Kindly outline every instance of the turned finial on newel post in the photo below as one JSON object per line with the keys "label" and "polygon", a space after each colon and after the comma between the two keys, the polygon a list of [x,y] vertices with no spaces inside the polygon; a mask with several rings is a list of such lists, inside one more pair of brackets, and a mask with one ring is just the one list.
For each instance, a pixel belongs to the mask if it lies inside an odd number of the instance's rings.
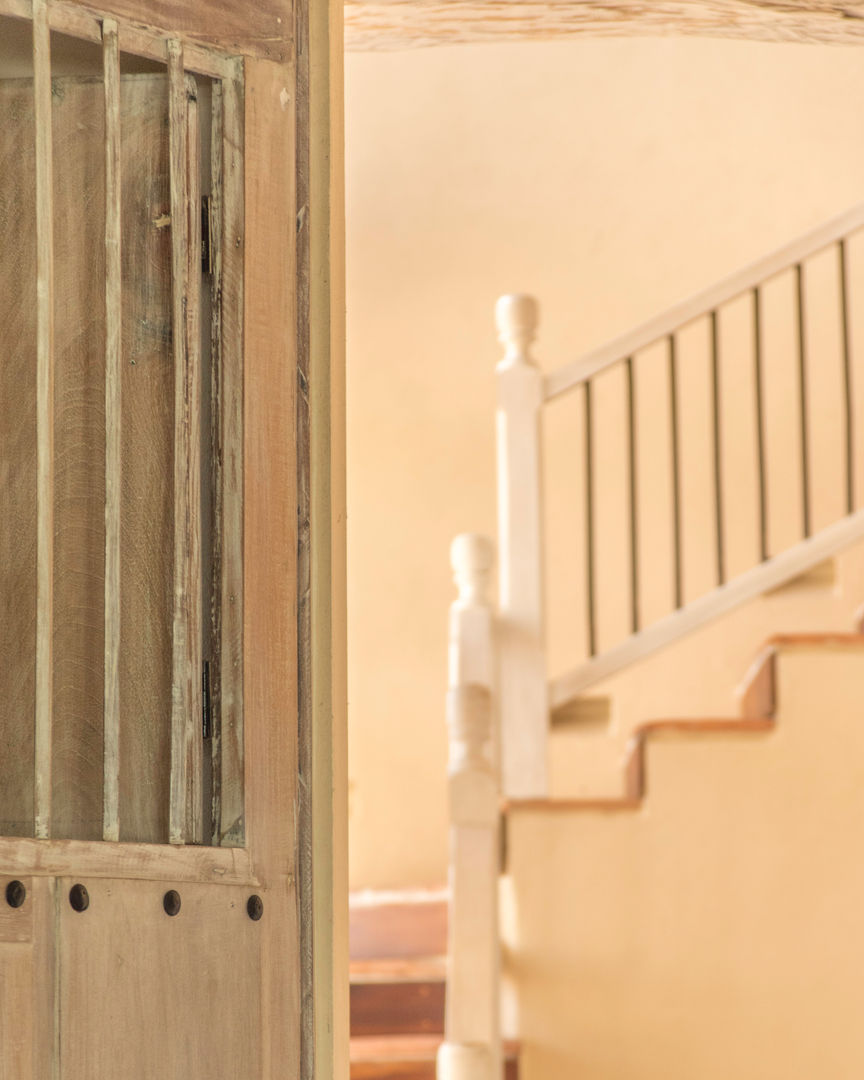
{"label": "turned finial on newel post", "polygon": [[530,346],[535,341],[539,318],[539,305],[535,298],[526,294],[510,294],[499,297],[495,310],[496,323],[500,341],[505,347],[505,356],[501,364],[524,363],[535,367],[534,361],[530,354]]}
{"label": "turned finial on newel post", "polygon": [[544,375],[530,354],[538,324],[539,305],[531,295],[504,295],[496,303],[495,318],[505,355],[496,368],[498,389],[497,432],[500,678],[499,690],[501,738],[500,755],[504,796],[519,798],[544,797],[548,791],[546,752],[548,729],[548,708],[544,648],[542,498],[542,411],[545,400]]}
{"label": "turned finial on newel post", "polygon": [[494,546],[491,540],[481,534],[467,533],[458,535],[451,543],[450,558],[454,581],[458,590],[458,603],[466,606],[471,605],[489,606],[490,602],[488,594],[488,589],[494,562]]}

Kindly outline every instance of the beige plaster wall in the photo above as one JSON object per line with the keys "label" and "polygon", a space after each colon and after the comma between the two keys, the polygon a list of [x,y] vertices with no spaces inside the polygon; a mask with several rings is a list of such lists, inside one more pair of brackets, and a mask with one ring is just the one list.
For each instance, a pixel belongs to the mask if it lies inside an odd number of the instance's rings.
{"label": "beige plaster wall", "polygon": [[[498,355],[490,310],[498,293],[523,289],[541,297],[543,323],[537,352],[543,368],[553,368],[859,200],[864,189],[864,140],[860,136],[860,103],[864,98],[864,57],[853,49],[662,39],[466,47],[347,57],[349,670],[352,888],[433,885],[445,879],[445,742],[443,708],[447,608],[451,595],[447,551],[451,536],[466,529],[494,533],[493,371]],[[841,564],[841,588],[766,600],[727,621],[675,654],[631,672],[617,690],[613,736],[645,716],[730,712],[742,662],[765,630],[847,625],[860,593],[858,560]],[[563,499],[550,528],[551,671],[567,669],[583,647],[574,610],[579,598],[577,505]],[[733,470],[752,442],[733,410],[745,381],[743,355],[729,383],[730,518],[742,561],[752,532],[753,494]],[[818,514],[829,518],[836,503],[836,391],[818,399]],[[563,494],[580,490],[567,456],[579,435],[577,422],[551,419],[548,485]],[[783,544],[794,536],[795,494],[790,485],[792,450],[777,442],[773,476],[788,495],[772,508],[773,542]],[[709,528],[699,475],[686,478],[693,520],[686,581],[694,593],[705,585],[701,530]],[[610,433],[609,472],[600,486],[611,537],[618,535],[614,394],[599,428]],[[614,640],[624,604],[620,570],[611,562],[600,567],[612,614],[601,629],[604,641]],[[558,782],[579,788],[579,745],[556,749]],[[659,614],[669,589],[657,572],[648,608]],[[788,398],[776,406],[777,429],[794,431]],[[705,423],[696,407],[683,421],[697,442]],[[672,695],[672,677],[687,672],[688,693]],[[611,765],[600,779],[615,783]],[[656,387],[642,401],[660,401]]]}
{"label": "beige plaster wall", "polygon": [[864,732],[859,701],[864,659],[860,645],[854,650],[805,647],[781,652],[777,666],[779,712],[772,734],[695,734],[660,736],[647,750],[647,799],[641,811],[516,813],[510,817],[510,877],[504,880],[508,973],[518,982],[517,1026],[524,1045],[520,1072],[528,1080],[729,1080],[808,1080],[815,1077],[855,1078],[864,1070],[864,1030],[854,1016],[861,994],[864,941],[859,915],[864,896],[864,866],[855,856],[862,839]]}

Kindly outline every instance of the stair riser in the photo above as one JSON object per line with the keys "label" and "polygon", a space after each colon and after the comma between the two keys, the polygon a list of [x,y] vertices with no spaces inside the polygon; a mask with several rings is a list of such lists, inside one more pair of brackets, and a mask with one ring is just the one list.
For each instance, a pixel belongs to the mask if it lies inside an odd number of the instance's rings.
{"label": "stair riser", "polygon": [[350,993],[351,1036],[374,1035],[444,1034],[445,986],[443,981],[419,981],[421,982],[369,983],[352,985]]}

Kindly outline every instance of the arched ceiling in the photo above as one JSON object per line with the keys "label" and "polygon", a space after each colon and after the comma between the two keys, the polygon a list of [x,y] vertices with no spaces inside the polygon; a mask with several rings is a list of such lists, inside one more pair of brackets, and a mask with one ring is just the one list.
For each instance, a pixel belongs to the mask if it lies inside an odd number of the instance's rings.
{"label": "arched ceiling", "polygon": [[353,51],[378,51],[449,44],[525,40],[554,40],[578,35],[611,36],[678,34],[743,38],[754,40],[842,44],[864,43],[864,0],[849,0],[845,4],[829,0],[622,0],[345,0],[345,28],[346,48]]}

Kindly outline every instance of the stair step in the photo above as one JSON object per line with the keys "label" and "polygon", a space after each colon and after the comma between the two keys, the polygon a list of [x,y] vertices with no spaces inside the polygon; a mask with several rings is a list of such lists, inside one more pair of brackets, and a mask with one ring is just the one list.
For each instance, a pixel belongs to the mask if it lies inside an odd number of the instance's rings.
{"label": "stair step", "polygon": [[[410,1036],[373,1037],[365,1036],[351,1039],[350,1050],[351,1061],[350,1074],[351,1080],[435,1080],[435,1058],[442,1039],[437,1036],[414,1035]],[[518,1043],[511,1041],[504,1044],[505,1063],[504,1080],[518,1080]]]}
{"label": "stair step", "polygon": [[447,894],[445,889],[431,891],[396,893],[374,893],[356,894],[351,897],[349,912],[350,928],[350,950],[352,960],[371,960],[437,957],[447,955]]}
{"label": "stair step", "polygon": [[777,635],[769,639],[758,653],[737,692],[742,715],[755,718],[774,718],[776,707],[775,664],[778,651],[782,649],[821,647],[832,649],[861,648],[864,644],[864,633],[843,633],[828,632],[822,633]]}

